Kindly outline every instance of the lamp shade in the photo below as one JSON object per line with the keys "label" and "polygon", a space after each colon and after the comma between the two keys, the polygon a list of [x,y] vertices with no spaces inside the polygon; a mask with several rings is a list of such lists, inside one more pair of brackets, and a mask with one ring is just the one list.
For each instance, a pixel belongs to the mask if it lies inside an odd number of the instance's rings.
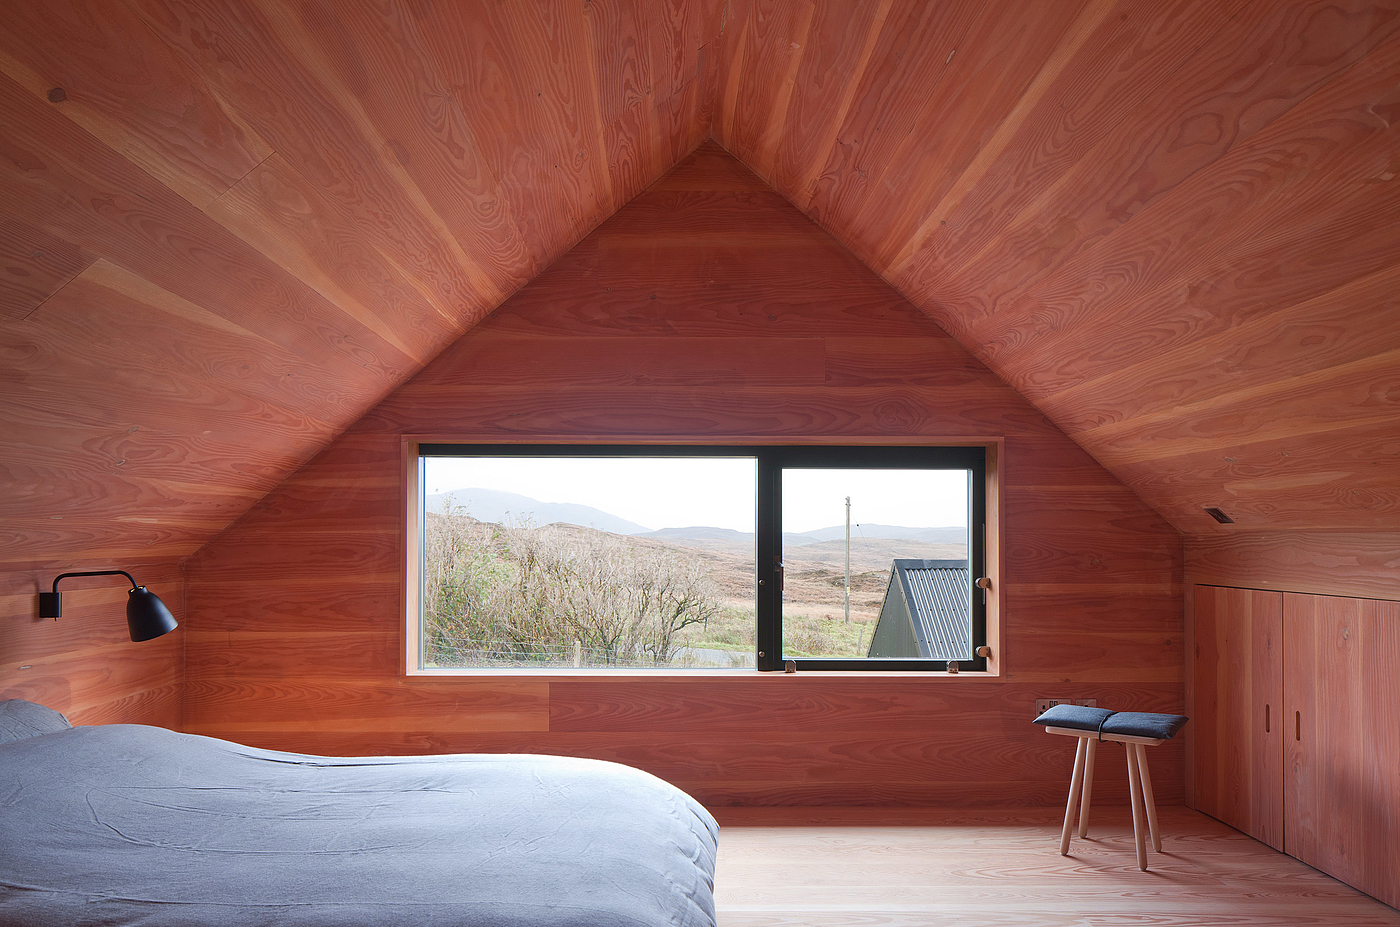
{"label": "lamp shade", "polygon": [[135,586],[130,592],[126,610],[130,637],[133,642],[147,641],[168,633],[177,627],[177,623],[168,608],[158,596],[151,592],[144,586]]}

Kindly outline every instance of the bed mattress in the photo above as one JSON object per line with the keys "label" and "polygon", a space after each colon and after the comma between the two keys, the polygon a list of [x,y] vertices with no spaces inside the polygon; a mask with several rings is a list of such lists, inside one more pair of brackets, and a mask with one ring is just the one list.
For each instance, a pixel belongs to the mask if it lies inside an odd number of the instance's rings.
{"label": "bed mattress", "polygon": [[679,790],[644,772],[602,761],[518,755],[335,758],[271,751],[136,724],[73,728],[0,745],[0,927],[212,927],[217,924],[244,927],[590,927],[594,925],[714,925],[712,887],[718,827],[703,807]]}

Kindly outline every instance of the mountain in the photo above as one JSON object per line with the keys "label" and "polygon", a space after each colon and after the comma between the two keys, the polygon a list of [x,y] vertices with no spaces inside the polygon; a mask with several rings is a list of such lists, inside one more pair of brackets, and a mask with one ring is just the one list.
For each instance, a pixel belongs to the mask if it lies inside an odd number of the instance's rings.
{"label": "mountain", "polygon": [[[942,543],[895,538],[853,538],[850,547],[851,565],[854,572],[889,571],[892,559],[961,560],[967,557],[966,546],[958,542]],[[841,540],[826,541],[798,546],[786,545],[784,551],[784,561],[790,573],[800,573],[816,568],[826,568],[838,573],[843,569],[845,555],[845,536]]]}
{"label": "mountain", "polygon": [[[853,523],[851,527],[851,539],[904,539],[937,544],[949,544],[966,543],[966,529],[961,526],[922,528],[863,523],[859,524]],[[839,540],[845,541],[845,525],[837,525],[806,532],[784,534],[784,544],[792,546]]]}
{"label": "mountain", "polygon": [[[960,526],[921,528],[870,524],[852,525],[852,544],[891,540],[902,540],[916,542],[923,545],[966,545],[966,530]],[[664,528],[641,536],[658,539],[707,542],[699,546],[708,548],[738,544],[753,545],[754,533],[706,526],[693,526],[677,528]],[[795,548],[839,542],[844,546],[845,526],[841,525],[800,533],[784,532],[782,541],[785,548]],[[889,545],[879,544],[872,548],[883,549]]]}
{"label": "mountain", "polygon": [[[672,527],[654,530],[592,507],[573,503],[546,503],[519,494],[480,488],[465,488],[425,497],[425,508],[431,512],[441,512],[447,495],[451,495],[458,509],[481,521],[497,523],[515,523],[526,518],[536,526],[559,522],[588,527],[617,534],[660,540],[701,542],[691,546],[719,550],[751,548],[754,543],[754,533],[709,526]],[[904,540],[930,545],[966,545],[966,530],[959,526],[923,528],[870,524],[853,524],[851,530],[853,547],[863,541]],[[839,542],[844,546],[845,526],[838,525],[801,533],[785,532],[782,539],[785,549]],[[871,551],[883,551],[888,545],[870,544]]]}
{"label": "mountain", "polygon": [[733,529],[704,526],[689,526],[691,527],[666,528],[650,532],[642,536],[651,538],[666,539],[710,540],[724,540],[747,541],[751,544],[755,535],[751,532],[743,532]]}
{"label": "mountain", "polygon": [[522,495],[496,490],[477,488],[463,488],[440,494],[430,495],[425,498],[425,507],[428,512],[442,513],[446,497],[451,496],[455,507],[479,521],[514,524],[526,519],[538,526],[559,522],[577,525],[623,535],[650,535],[651,529],[595,508],[579,504],[542,502]]}

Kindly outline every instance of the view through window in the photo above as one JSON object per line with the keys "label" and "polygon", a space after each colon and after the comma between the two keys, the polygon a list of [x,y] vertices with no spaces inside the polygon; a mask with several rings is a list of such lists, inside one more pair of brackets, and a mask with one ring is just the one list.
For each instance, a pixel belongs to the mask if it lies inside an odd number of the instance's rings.
{"label": "view through window", "polygon": [[973,658],[967,535],[968,472],[964,470],[833,468],[783,468],[781,477],[784,575],[781,635],[783,658],[872,658],[966,660]]}
{"label": "view through window", "polygon": [[423,584],[423,660],[425,667],[751,667],[755,665],[755,606],[756,460],[751,457],[468,457],[424,457]]}
{"label": "view through window", "polygon": [[420,668],[779,668],[786,662],[817,669],[936,669],[951,661],[972,661],[983,631],[981,592],[971,584],[982,561],[982,448],[517,448],[425,444],[421,451]]}

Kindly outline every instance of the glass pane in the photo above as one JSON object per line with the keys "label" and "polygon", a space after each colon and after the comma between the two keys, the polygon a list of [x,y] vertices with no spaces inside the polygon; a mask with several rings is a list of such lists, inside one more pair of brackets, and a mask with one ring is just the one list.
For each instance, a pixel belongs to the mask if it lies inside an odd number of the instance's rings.
{"label": "glass pane", "polygon": [[471,667],[751,667],[755,665],[755,575],[756,461],[750,458],[563,457],[428,457],[424,459],[423,658],[424,668]]}
{"label": "glass pane", "polygon": [[782,471],[783,566],[782,642],[784,658],[865,658],[961,660],[972,659],[970,579],[968,573],[968,470],[787,468]]}

